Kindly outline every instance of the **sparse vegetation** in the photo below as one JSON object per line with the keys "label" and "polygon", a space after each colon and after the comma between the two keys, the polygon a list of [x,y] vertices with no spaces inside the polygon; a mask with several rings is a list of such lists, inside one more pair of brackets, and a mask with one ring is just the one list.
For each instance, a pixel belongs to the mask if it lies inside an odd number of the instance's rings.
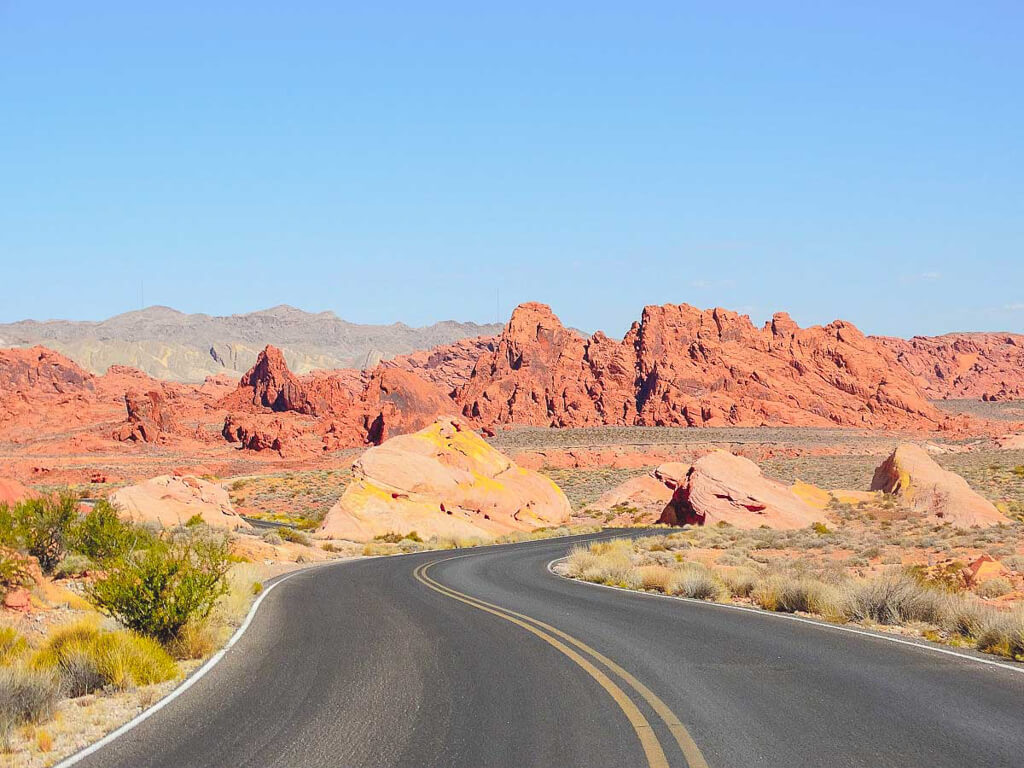
{"label": "sparse vegetation", "polygon": [[109,570],[108,574],[90,587],[89,597],[100,610],[115,618],[126,627],[164,642],[170,642],[187,623],[208,617],[217,600],[229,590],[225,578],[230,565],[228,543],[223,539],[191,537],[182,541],[156,541],[146,550],[123,558]]}
{"label": "sparse vegetation", "polygon": [[[703,547],[723,544],[733,537],[751,537],[752,544],[769,543],[774,547],[795,546],[805,537],[820,538],[813,529],[786,532],[763,529],[742,532],[720,529],[704,529],[661,536],[599,542],[572,547],[566,562],[567,575],[577,579],[632,589],[640,589],[705,600],[740,601],[769,611],[810,614],[835,623],[855,622],[870,626],[923,628],[923,636],[1024,660],[1024,607],[1007,611],[987,604],[958,581],[923,578],[923,571],[892,566],[872,575],[854,577],[834,567],[813,568],[798,560],[755,563],[755,567],[708,564],[690,558],[695,536]],[[985,597],[1010,585],[984,583],[977,591]]]}
{"label": "sparse vegetation", "polygon": [[6,752],[9,746],[12,730],[19,725],[38,723],[49,719],[55,710],[60,694],[58,683],[52,674],[19,667],[12,668],[0,668],[0,744]]}
{"label": "sparse vegetation", "polygon": [[47,643],[32,657],[31,666],[34,670],[49,671],[55,674],[65,695],[73,697],[83,695],[108,686],[121,690],[137,685],[147,685],[171,679],[178,674],[177,668],[168,652],[156,641],[127,630],[108,632],[101,630],[95,622],[83,621],[55,630],[47,639]]}

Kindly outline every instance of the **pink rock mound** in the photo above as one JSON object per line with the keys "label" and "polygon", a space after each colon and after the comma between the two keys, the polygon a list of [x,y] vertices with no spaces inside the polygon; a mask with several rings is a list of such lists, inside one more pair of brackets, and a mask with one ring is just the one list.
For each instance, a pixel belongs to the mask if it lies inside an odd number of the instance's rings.
{"label": "pink rock mound", "polygon": [[915,511],[939,522],[951,523],[959,527],[988,526],[1010,522],[992,504],[973,490],[963,478],[939,466],[924,448],[912,444],[905,444],[898,447],[875,471],[871,486],[871,491],[881,491],[898,496]]}
{"label": "pink rock mound", "polygon": [[561,490],[545,476],[521,468],[486,443],[463,422],[455,419],[440,419],[416,433],[398,436],[365,452],[353,465],[356,477],[325,518],[318,533],[321,537],[366,541],[385,534],[407,534],[414,531],[424,539],[434,536],[491,538],[506,533],[560,525],[569,521],[570,505]]}
{"label": "pink rock mound", "polygon": [[652,474],[630,478],[606,492],[588,508],[593,511],[601,512],[611,516],[604,524],[612,526],[618,525],[651,524],[658,520],[671,500],[674,493],[667,485]]}
{"label": "pink rock mound", "polygon": [[110,501],[122,516],[140,523],[156,523],[164,527],[172,527],[184,524],[197,514],[210,526],[231,530],[248,530],[252,527],[234,511],[227,491],[220,486],[193,476],[177,476],[163,475],[120,489],[110,497]]}
{"label": "pink rock mound", "polygon": [[688,472],[684,482],[676,490],[660,521],[672,525],[696,524],[707,525],[724,522],[739,528],[756,528],[762,526],[783,529],[798,529],[824,519],[824,512],[805,503],[789,486],[763,476],[758,466],[748,459],[722,451],[715,451],[699,459]]}
{"label": "pink rock mound", "polygon": [[35,497],[39,494],[16,480],[0,477],[0,504],[14,505],[25,499]]}

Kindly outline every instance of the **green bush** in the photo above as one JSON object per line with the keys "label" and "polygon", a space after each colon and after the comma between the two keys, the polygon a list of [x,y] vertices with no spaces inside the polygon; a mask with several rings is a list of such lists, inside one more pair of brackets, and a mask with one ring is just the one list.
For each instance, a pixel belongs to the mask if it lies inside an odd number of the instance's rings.
{"label": "green bush", "polygon": [[36,557],[44,573],[50,574],[63,557],[72,538],[74,528],[78,518],[78,499],[69,493],[65,493],[24,500],[15,506],[13,510],[15,530],[22,544],[29,554]]}
{"label": "green bush", "polygon": [[17,528],[17,519],[11,506],[3,501],[0,505],[0,546],[10,548],[17,548],[20,543]]}
{"label": "green bush", "polygon": [[109,568],[107,576],[93,584],[88,591],[89,598],[101,611],[115,618],[126,627],[167,643],[191,620],[200,620],[208,616],[216,602],[228,589],[225,577],[230,565],[229,550],[226,539],[197,538],[192,540],[157,541],[148,549],[123,558]]}
{"label": "green bush", "polygon": [[121,520],[113,506],[103,500],[96,503],[93,507],[81,520],[76,527],[73,544],[74,549],[94,562],[103,564],[127,554],[134,549],[149,546],[152,542],[152,536],[144,529]]}
{"label": "green bush", "polygon": [[186,527],[194,527],[199,526],[204,524],[204,519],[200,513],[196,513],[187,520],[185,524]]}
{"label": "green bush", "polygon": [[0,594],[4,594],[14,587],[23,586],[29,583],[30,579],[25,560],[16,553],[8,550],[0,550]]}

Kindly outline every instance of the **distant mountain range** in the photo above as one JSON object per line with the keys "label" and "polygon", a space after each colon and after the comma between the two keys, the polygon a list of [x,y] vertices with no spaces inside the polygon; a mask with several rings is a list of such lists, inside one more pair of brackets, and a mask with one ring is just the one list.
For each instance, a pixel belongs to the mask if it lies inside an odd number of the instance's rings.
{"label": "distant mountain range", "polygon": [[118,315],[99,322],[55,320],[41,322],[32,320],[0,325],[0,347],[20,347],[40,344],[64,354],[91,372],[103,374],[111,364],[133,366],[157,378],[181,382],[202,381],[206,376],[222,373],[239,376],[252,365],[259,351],[269,343],[282,349],[289,367],[298,374],[325,368],[371,368],[383,359],[476,336],[500,334],[502,325],[444,321],[417,329],[398,322],[390,325],[366,325],[347,322],[332,312],[310,313],[283,304],[266,310],[228,316],[186,314],[167,307],[157,306]]}

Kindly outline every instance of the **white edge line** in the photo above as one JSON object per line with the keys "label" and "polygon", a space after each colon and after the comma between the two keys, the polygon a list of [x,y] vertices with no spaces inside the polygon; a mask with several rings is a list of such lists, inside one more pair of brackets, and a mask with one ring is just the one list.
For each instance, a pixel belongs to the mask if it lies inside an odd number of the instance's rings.
{"label": "white edge line", "polygon": [[888,634],[834,624],[786,613],[776,612],[745,606],[635,590],[576,579],[556,573],[553,569],[554,564],[567,559],[567,555],[550,561],[547,566],[548,572],[558,578],[591,586],[613,590],[642,597],[666,599],[703,605],[716,608],[747,612],[767,618],[783,619],[808,624],[824,630],[831,630],[849,633],[947,655],[1019,673],[1024,673],[1024,665],[1014,665],[946,648],[893,636]]}
{"label": "white edge line", "polygon": [[[281,577],[266,587],[250,608],[246,618],[224,646],[195,672],[161,700],[105,736],[56,764],[51,768],[69,768],[112,742],[134,728],[159,711],[181,695],[213,668],[242,636],[249,626],[262,602],[273,589],[294,576],[313,569],[307,568],[297,570]],[[314,568],[358,561],[423,554],[429,552],[444,552],[452,550],[435,549],[404,553],[354,558],[345,558],[318,563]],[[570,537],[554,537],[551,539],[566,538]],[[510,542],[514,544],[531,542]],[[535,541],[548,541],[546,538]],[[575,534],[582,536],[591,534]]]}
{"label": "white edge line", "polygon": [[78,752],[57,763],[53,768],[69,768],[128,732],[159,711],[181,695],[213,668],[242,636],[249,626],[262,602],[272,590],[292,577],[310,569],[301,569],[288,574],[266,587],[251,607],[245,619],[225,645],[201,667],[161,700],[112,732]]}

